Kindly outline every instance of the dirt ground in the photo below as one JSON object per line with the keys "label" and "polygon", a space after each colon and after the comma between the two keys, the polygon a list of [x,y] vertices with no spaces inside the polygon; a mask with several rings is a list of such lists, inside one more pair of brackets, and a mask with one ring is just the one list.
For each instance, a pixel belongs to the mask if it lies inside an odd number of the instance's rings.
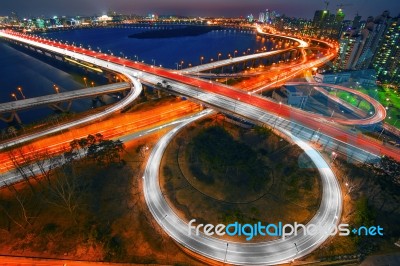
{"label": "dirt ground", "polygon": [[[126,166],[111,169],[103,168],[100,171],[86,165],[82,165],[91,177],[96,179],[84,198],[77,220],[76,224],[65,211],[44,202],[40,206],[29,190],[29,186],[25,183],[20,183],[15,186],[26,202],[27,213],[31,216],[29,220],[30,224],[25,223],[21,216],[21,212],[13,192],[6,188],[0,191],[1,214],[0,219],[0,255],[24,256],[96,261],[104,261],[142,263],[191,265],[203,265],[190,257],[172,240],[167,236],[153,219],[145,203],[142,192],[141,178],[148,153],[139,148],[145,146],[152,147],[162,133],[158,133],[151,136],[127,143],[124,158]],[[40,192],[40,185],[32,183],[35,189]]]}
{"label": "dirt ground", "polygon": [[[181,218],[187,221],[195,219],[200,223],[207,223],[216,224],[234,220],[245,222],[259,221],[271,223],[276,223],[280,221],[284,223],[307,223],[319,207],[320,189],[318,174],[314,169],[305,169],[299,167],[298,161],[301,151],[273,134],[264,141],[260,143],[253,129],[244,131],[237,126],[224,122],[224,127],[236,138],[240,136],[247,144],[256,149],[264,148],[268,150],[270,166],[274,170],[271,178],[263,189],[254,195],[241,195],[240,188],[217,183],[210,185],[205,184],[195,178],[189,169],[188,155],[191,151],[187,149],[187,145],[192,137],[199,133],[204,127],[222,123],[213,119],[195,124],[182,131],[168,147],[160,168],[160,186],[169,204]],[[264,241],[273,239],[264,237],[253,241]],[[237,237],[236,241],[245,241],[244,238]],[[180,145],[181,141],[185,144]]]}

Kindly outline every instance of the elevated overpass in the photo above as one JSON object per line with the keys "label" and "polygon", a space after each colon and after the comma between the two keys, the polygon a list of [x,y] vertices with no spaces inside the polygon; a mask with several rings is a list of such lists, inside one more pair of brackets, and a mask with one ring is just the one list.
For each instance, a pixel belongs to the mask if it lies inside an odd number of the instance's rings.
{"label": "elevated overpass", "polygon": [[[399,160],[400,156],[398,152],[382,146],[378,143],[368,139],[361,138],[336,127],[333,121],[317,119],[308,113],[279,104],[253,94],[216,83],[187,76],[182,73],[135,62],[128,60],[36,37],[7,31],[1,31],[0,36],[11,41],[21,42],[57,53],[65,57],[69,57],[122,73],[126,73],[134,77],[138,77],[142,82],[150,84],[168,84],[165,89],[177,94],[184,95],[201,102],[209,106],[244,117],[253,121],[258,121],[275,126],[287,135],[291,135],[306,152],[319,158],[317,152],[310,151],[300,138],[312,141],[316,135],[319,139],[323,135],[327,141],[326,146],[338,150],[344,148],[345,153],[356,153],[361,152],[367,156],[366,161],[370,155],[376,159],[377,155],[386,154]],[[170,236],[187,248],[210,258],[223,262],[246,265],[253,264],[274,264],[287,262],[291,259],[306,255],[317,247],[328,237],[324,234],[311,238],[304,235],[299,235],[286,241],[280,241],[279,247],[275,246],[276,242],[264,242],[252,247],[246,244],[231,243],[228,256],[228,245],[226,241],[209,237],[198,239],[185,235],[187,224],[171,215],[163,203],[149,197],[156,194],[155,187],[146,187],[146,201],[152,213],[158,222]],[[321,207],[322,212],[314,217],[312,223],[327,223],[331,226],[339,221],[341,210],[341,201],[340,190],[325,161],[321,159],[318,165],[320,172],[328,175],[326,180],[328,190],[324,190],[329,201],[324,201]],[[312,67],[317,64],[321,64],[336,56],[332,53],[317,60],[305,63],[304,67]],[[156,144],[156,149],[166,143]],[[154,169],[158,170],[157,165],[151,164]],[[288,125],[287,129],[282,127]],[[297,247],[295,243],[300,243]]]}
{"label": "elevated overpass", "polygon": [[49,105],[56,104],[62,102],[66,102],[79,99],[91,97],[124,91],[131,88],[131,83],[123,82],[100,86],[81,89],[65,92],[49,95],[31,98],[24,99],[0,104],[0,114],[18,111],[22,110],[41,106],[45,105]]}
{"label": "elevated overpass", "polygon": [[196,66],[183,69],[179,71],[185,74],[194,74],[200,72],[206,71],[212,69],[223,67],[229,65],[236,64],[244,62],[258,59],[280,54],[291,51],[295,51],[301,49],[308,48],[309,44],[303,40],[296,38],[279,34],[265,33],[260,27],[256,27],[259,34],[267,35],[273,37],[277,37],[291,40],[298,43],[298,46],[277,50],[265,52],[257,53],[249,55],[234,57],[228,59],[220,60],[214,62],[203,64]]}
{"label": "elevated overpass", "polygon": [[[345,130],[336,127],[334,118],[327,118],[274,102],[265,98],[256,95],[252,93],[239,90],[217,83],[187,76],[180,72],[156,67],[110,55],[45,39],[36,36],[32,36],[8,31],[1,31],[0,35],[4,38],[49,50],[54,53],[58,53],[65,57],[69,57],[86,62],[118,72],[123,72],[130,71],[144,83],[156,85],[165,81],[170,85],[170,92],[186,96],[197,100],[207,105],[215,107],[221,110],[225,108],[226,102],[237,104],[241,102],[247,103],[265,110],[266,114],[280,117],[294,121],[312,129],[318,130],[323,133],[335,138],[346,140],[357,145],[361,145],[363,149],[380,155],[384,154],[400,160],[400,156],[397,150],[382,146],[381,143],[369,139],[367,140],[363,139]],[[292,75],[298,74],[305,69],[322,64],[330,60],[335,57],[335,53],[331,53],[321,58],[305,63],[302,68],[296,68]],[[373,120],[363,119],[357,121],[357,124],[366,125],[376,123],[376,116]],[[209,99],[211,95],[216,95],[222,99],[217,103],[210,103]],[[346,125],[347,121],[341,121]],[[283,77],[286,78],[290,77],[290,75]],[[232,111],[236,114],[236,109]]]}

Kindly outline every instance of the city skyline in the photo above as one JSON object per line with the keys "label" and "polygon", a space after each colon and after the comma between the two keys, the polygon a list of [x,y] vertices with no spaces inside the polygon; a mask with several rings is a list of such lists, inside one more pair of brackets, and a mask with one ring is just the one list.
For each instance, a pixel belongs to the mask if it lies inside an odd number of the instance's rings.
{"label": "city skyline", "polygon": [[[88,0],[83,2],[78,0],[62,1],[41,0],[33,2],[29,2],[21,0],[7,0],[0,3],[1,16],[5,16],[15,12],[24,17],[39,16],[84,15],[100,15],[105,14],[110,10],[125,14],[138,14],[143,15],[151,13],[177,15],[200,16],[217,16],[234,17],[245,16],[251,14],[256,15],[261,11],[266,9],[275,10],[280,14],[284,14],[288,16],[294,16],[308,19],[312,19],[315,10],[321,10],[326,8],[324,1],[308,0],[302,1],[301,4],[297,4],[295,10],[293,7],[293,1],[287,0],[282,1],[274,0],[266,2],[258,0],[250,0],[245,2],[236,0],[221,0],[217,1],[206,0],[201,2],[189,0],[172,0],[164,1],[154,0],[150,1],[140,0],[133,2],[129,2],[122,0],[108,1],[110,0]],[[364,20],[369,16],[375,16],[382,13],[382,11],[387,10],[391,11],[391,16],[397,16],[400,11],[399,4],[394,1],[388,1],[356,0],[346,3],[339,1],[330,1],[328,8],[331,12],[335,11],[343,4],[343,9],[346,16],[345,19],[352,19],[358,13]]]}

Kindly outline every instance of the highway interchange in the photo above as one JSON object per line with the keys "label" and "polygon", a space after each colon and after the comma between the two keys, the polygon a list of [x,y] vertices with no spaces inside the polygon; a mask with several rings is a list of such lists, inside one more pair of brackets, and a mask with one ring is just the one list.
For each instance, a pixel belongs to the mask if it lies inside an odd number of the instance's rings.
{"label": "highway interchange", "polygon": [[[134,62],[119,58],[34,37],[1,31],[0,35],[77,59],[95,64],[122,74],[128,77],[134,85],[134,89],[122,101],[110,108],[106,112],[73,122],[63,127],[67,128],[89,122],[119,110],[133,101],[141,92],[141,82],[154,85],[167,79],[174,92],[195,99],[214,108],[237,114],[250,120],[268,124],[284,134],[303,149],[319,170],[323,186],[323,193],[320,208],[315,216],[311,219],[310,223],[322,225],[328,228],[335,226],[340,220],[342,205],[341,193],[339,185],[329,165],[320,154],[302,139],[312,140],[315,136],[322,138],[322,134],[338,137],[345,136],[347,142],[353,142],[357,146],[371,144],[369,139],[360,139],[338,129],[329,121],[322,122],[321,117],[315,118],[301,112],[294,111],[287,106],[272,102],[253,94],[233,89],[216,83],[188,77],[179,73]],[[193,234],[189,237],[187,233],[188,225],[177,216],[167,204],[160,191],[158,180],[158,174],[159,164],[164,150],[168,143],[179,130],[188,124],[213,112],[210,108],[194,116],[178,121],[179,125],[164,136],[154,148],[148,161],[144,176],[144,189],[146,200],[150,210],[161,227],[174,239],[185,247],[206,257],[226,263],[247,265],[252,264],[277,264],[291,261],[309,253],[325,241],[328,235],[325,231],[313,236],[306,236],[301,234],[284,240],[279,240],[250,244],[229,242],[219,239]],[[52,133],[59,128],[36,134],[27,138],[21,138],[4,144],[0,148],[12,146],[15,142],[20,143]],[[375,143],[375,149],[364,151],[366,158],[376,157],[376,151],[382,148]],[[345,152],[358,151],[358,147],[346,145]],[[319,64],[328,61],[330,57],[320,59],[314,64]],[[372,116],[377,120],[383,117]],[[304,67],[310,68],[311,64]]]}

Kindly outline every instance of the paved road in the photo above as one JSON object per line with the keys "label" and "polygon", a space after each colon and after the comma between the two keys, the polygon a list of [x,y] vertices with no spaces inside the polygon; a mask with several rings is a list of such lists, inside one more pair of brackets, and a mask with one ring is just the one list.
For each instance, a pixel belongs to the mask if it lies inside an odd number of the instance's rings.
{"label": "paved road", "polygon": [[[146,82],[155,84],[161,80],[166,79],[177,93],[181,93],[209,104],[261,122],[271,124],[270,116],[280,116],[316,128],[321,125],[320,131],[334,136],[338,133],[347,137],[352,137],[346,132],[341,131],[333,125],[316,120],[288,107],[267,101],[263,98],[211,82],[189,77],[164,69],[154,67],[107,55],[38,38],[15,34],[12,38],[59,53],[74,57],[104,67],[112,68],[114,71],[131,74],[140,78]],[[189,238],[186,231],[188,225],[172,214],[160,199],[158,183],[154,178],[158,173],[157,160],[160,160],[163,151],[168,139],[179,130],[180,125],[169,134],[158,144],[152,155],[151,160],[145,174],[145,191],[149,207],[156,219],[172,237],[183,245],[200,254],[222,261],[226,256],[226,261],[236,264],[272,264],[285,262],[308,254],[327,238],[327,234],[321,233],[313,237],[300,235],[289,238],[284,241],[280,240],[272,242],[256,244],[247,244],[231,243],[228,248],[226,242],[201,236]],[[320,210],[310,222],[329,226],[333,226],[337,223],[341,213],[341,194],[336,180],[328,165],[319,154],[305,142],[296,137],[290,132],[275,123],[274,126],[292,138],[312,159],[320,171],[324,189]],[[364,140],[366,149],[371,140]],[[329,59],[329,57],[318,62]]]}
{"label": "paved road", "polygon": [[[164,152],[168,144],[171,140],[180,130],[191,122],[210,114],[212,111],[208,109],[179,125],[164,136],[155,146],[149,158],[145,172],[143,177],[144,181],[144,186],[145,198],[150,210],[157,221],[170,236],[185,247],[206,257],[223,262],[240,265],[265,265],[285,263],[301,257],[311,252],[315,249],[329,237],[325,231],[312,236],[307,236],[301,233],[296,236],[292,236],[284,240],[281,239],[273,241],[256,243],[247,243],[229,242],[202,234],[196,235],[194,229],[189,237],[188,230],[188,224],[176,215],[165,200],[159,186],[158,174],[161,160]],[[299,145],[315,164],[318,169],[321,176],[322,188],[322,196],[320,207],[315,216],[308,223],[323,226],[330,231],[339,221],[342,209],[342,203],[341,192],[337,180],[328,164],[319,153],[308,144],[296,137],[290,132],[283,128],[277,127],[277,129],[293,139],[295,144]],[[248,112],[248,106],[240,106],[239,114]],[[265,122],[261,117],[260,121]]]}
{"label": "paved road", "polygon": [[128,89],[132,86],[126,82],[117,83],[101,86],[93,87],[76,90],[43,96],[25,99],[0,104],[0,114],[10,112],[31,108],[44,105],[48,105],[63,102],[84,98],[123,91]]}
{"label": "paved road", "polygon": [[315,89],[340,104],[342,104],[342,100],[338,98],[327,93],[327,91],[320,87],[326,87],[349,92],[353,94],[366,101],[372,105],[375,111],[372,115],[366,118],[360,119],[351,119],[333,118],[329,118],[329,120],[339,124],[352,126],[357,125],[373,125],[378,123],[382,121],[386,118],[386,110],[384,106],[376,100],[368,95],[365,94],[353,89],[338,85],[333,84],[329,84],[314,82],[288,82],[287,85],[305,85],[314,86],[314,90]]}
{"label": "paved road", "polygon": [[298,38],[291,37],[278,34],[266,33],[259,27],[257,29],[259,33],[273,37],[279,37],[289,39],[294,41],[298,43],[298,46],[285,49],[278,50],[265,52],[242,56],[235,57],[228,59],[215,61],[215,62],[203,64],[201,65],[183,69],[177,72],[192,74],[199,72],[205,71],[211,69],[233,64],[247,61],[270,56],[301,48],[305,48],[309,46],[308,43]]}

